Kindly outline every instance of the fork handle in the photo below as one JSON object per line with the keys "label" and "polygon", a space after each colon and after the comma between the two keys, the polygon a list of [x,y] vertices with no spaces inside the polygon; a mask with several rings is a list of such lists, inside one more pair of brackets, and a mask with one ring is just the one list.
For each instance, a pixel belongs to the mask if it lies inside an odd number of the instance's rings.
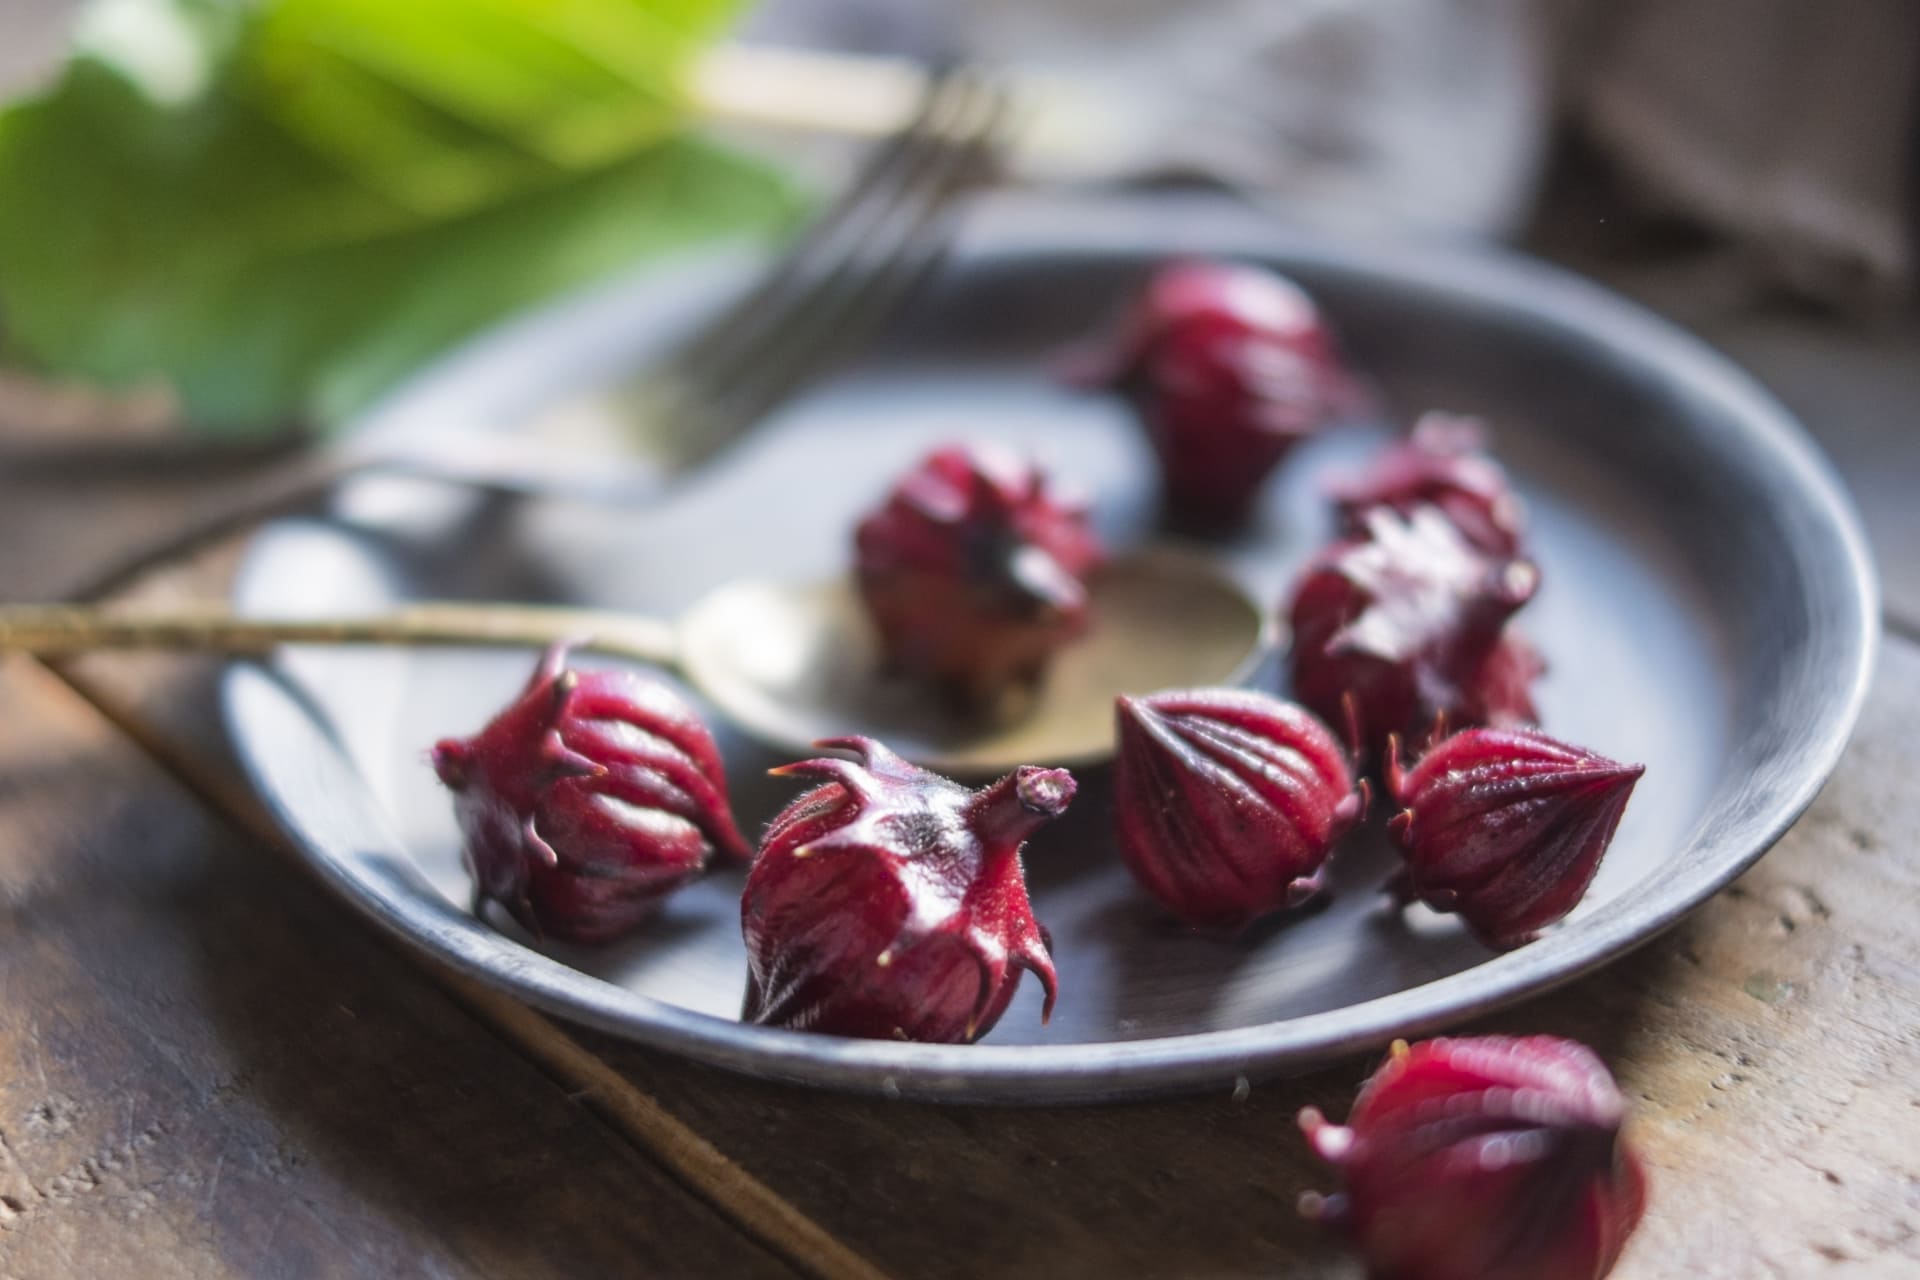
{"label": "fork handle", "polygon": [[638,458],[577,454],[563,446],[556,447],[535,436],[473,433],[454,437],[427,435],[412,439],[380,440],[344,446],[336,472],[342,476],[360,471],[403,475],[467,487],[478,491],[527,497],[544,497],[617,507],[628,506],[660,496],[672,474],[669,469]]}
{"label": "fork handle", "polygon": [[448,449],[438,436],[418,440],[369,442],[300,453],[261,478],[239,500],[201,512],[88,581],[76,594],[83,600],[100,600],[118,593],[150,571],[188,557],[255,526],[311,506],[344,481],[363,474],[393,474],[457,485],[479,491],[531,497],[557,497],[614,506],[633,505],[665,491],[665,471],[630,460],[602,460],[605,465],[591,466],[514,437],[485,437]]}
{"label": "fork handle", "polygon": [[427,602],[373,615],[294,619],[242,617],[219,605],[189,606],[156,611],[76,605],[0,605],[0,651],[26,652],[48,657],[99,651],[166,651],[258,656],[288,644],[423,647],[543,647],[557,643],[665,667],[678,665],[676,628],[665,621],[612,612],[540,606]]}

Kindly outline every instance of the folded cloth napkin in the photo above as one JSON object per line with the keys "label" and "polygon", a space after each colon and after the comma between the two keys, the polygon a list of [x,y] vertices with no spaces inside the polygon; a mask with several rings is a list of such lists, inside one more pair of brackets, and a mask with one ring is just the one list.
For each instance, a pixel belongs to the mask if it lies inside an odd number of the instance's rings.
{"label": "folded cloth napkin", "polygon": [[1195,0],[773,0],[754,21],[764,35],[838,47],[917,53],[958,50],[996,64],[1073,74],[1138,127],[1129,177],[1199,174],[1224,181],[1301,219],[1501,235],[1523,226],[1558,102],[1650,208],[1691,219],[1741,248],[1741,271],[1841,305],[1870,305],[1905,293],[1914,271],[1908,203],[1920,69],[1920,0]]}
{"label": "folded cloth napkin", "polygon": [[1917,116],[1920,112],[1920,2],[1901,0],[1581,0],[1562,13],[1560,74],[1573,115],[1652,208],[1692,219],[1751,251],[1743,265],[1757,277],[1840,306],[1872,307],[1908,294],[1913,276],[1912,194]]}
{"label": "folded cloth napkin", "polygon": [[1545,34],[1531,0],[1092,0],[965,0],[950,7],[968,22],[967,42],[989,59],[1076,72],[1142,122],[1135,155],[1141,174],[1194,174],[1224,181],[1304,218],[1361,226],[1499,235],[1517,229],[1528,210],[1547,132],[1550,95]]}
{"label": "folded cloth napkin", "polygon": [[1020,175],[1146,181],[1183,177],[1218,180],[1305,221],[1489,235],[1517,230],[1528,209],[1550,118],[1549,32],[1534,0],[1072,0],[772,0],[750,19],[749,38],[927,57],[954,53],[1015,71],[1074,81],[1126,136],[1118,148],[1111,128],[1101,137],[1095,165]]}

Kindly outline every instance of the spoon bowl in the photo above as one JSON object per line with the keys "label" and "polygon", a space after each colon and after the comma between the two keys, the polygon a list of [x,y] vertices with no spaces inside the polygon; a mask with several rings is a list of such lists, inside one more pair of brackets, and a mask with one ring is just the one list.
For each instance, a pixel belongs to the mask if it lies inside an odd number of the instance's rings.
{"label": "spoon bowl", "polygon": [[1189,553],[1154,549],[1107,565],[1091,581],[1094,623],[1087,636],[1065,650],[1014,714],[965,718],[923,685],[885,672],[861,601],[845,579],[809,584],[745,582],[719,588],[696,603],[676,624],[619,612],[498,604],[420,603],[379,615],[307,618],[243,618],[218,605],[145,612],[82,606],[0,606],[0,649],[52,656],[99,650],[164,649],[209,653],[264,654],[283,644],[479,647],[572,645],[677,671],[744,732],[777,749],[803,755],[817,740],[858,734],[876,738],[923,767],[969,776],[1003,773],[1025,763],[1066,766],[1098,763],[1111,755],[1113,698],[1173,687],[1245,682],[1270,650],[1273,625],[1241,587],[1207,560]]}
{"label": "spoon bowl", "polygon": [[1023,763],[1070,767],[1097,764],[1113,754],[1113,698],[1175,687],[1245,683],[1272,647],[1275,624],[1228,575],[1197,555],[1163,548],[1133,555],[1102,568],[1090,581],[1093,621],[1086,636],[1061,651],[1028,698],[1011,715],[965,716],[922,683],[885,672],[877,643],[853,584],[845,579],[804,586],[748,581],[721,588],[695,605],[677,628],[681,673],[734,723],[769,745],[804,755],[817,739],[854,735],[874,737],[917,765],[966,777],[1000,774]]}
{"label": "spoon bowl", "polygon": [[[1573,278],[1495,253],[1426,243],[1336,243],[1297,235],[1208,201],[1086,201],[1015,199],[968,206],[968,228],[920,304],[903,310],[882,348],[799,402],[707,480],[644,512],[579,511],[560,504],[423,512],[390,485],[343,494],[347,522],[279,525],[251,548],[236,596],[250,612],[365,609],[452,588],[469,594],[534,589],[582,604],[687,608],[715,585],[754,576],[809,583],[841,572],[847,529],[923,451],[958,437],[1041,449],[1093,495],[1094,528],[1114,548],[1151,536],[1156,481],[1150,455],[1117,402],[1067,394],[1045,379],[1052,359],[1171,255],[1200,253],[1275,266],[1319,298],[1383,398],[1410,413],[1433,405],[1482,416],[1530,509],[1532,542],[1550,580],[1524,622],[1553,667],[1538,689],[1551,732],[1649,767],[1581,909],[1535,944],[1493,956],[1447,916],[1387,911],[1377,890],[1399,861],[1376,821],[1333,860],[1325,905],[1226,940],[1170,928],[1130,878],[1112,830],[1110,770],[1090,771],[1074,807],[1027,860],[1030,900],[1056,942],[1064,996],[1044,1027],[1032,982],[984,1043],[962,1046],[850,1040],[740,1023],[739,876],[718,874],[683,890],[644,936],[603,952],[541,947],[467,915],[458,826],[419,758],[426,741],[480,723],[526,672],[525,654],[468,661],[382,661],[338,650],[295,653],[279,670],[238,663],[225,682],[227,721],[253,782],[312,864],[364,916],[424,955],[558,1016],[716,1070],[879,1097],[1037,1105],[1209,1089],[1219,1098],[1265,1078],[1438,1032],[1576,978],[1644,943],[1748,867],[1807,803],[1834,765],[1865,692],[1878,618],[1870,562],[1832,474],[1777,405],[1698,342]],[[652,274],[527,319],[425,376],[368,427],[422,433],[446,421],[510,426],[559,394],[611,384],[633,366],[641,334],[659,334],[671,286]],[[1273,479],[1256,522],[1216,552],[1256,601],[1277,602],[1328,529],[1324,483],[1361,465],[1390,423],[1306,443]],[[792,784],[761,781],[768,757],[728,734],[738,815],[752,827],[792,799]]]}

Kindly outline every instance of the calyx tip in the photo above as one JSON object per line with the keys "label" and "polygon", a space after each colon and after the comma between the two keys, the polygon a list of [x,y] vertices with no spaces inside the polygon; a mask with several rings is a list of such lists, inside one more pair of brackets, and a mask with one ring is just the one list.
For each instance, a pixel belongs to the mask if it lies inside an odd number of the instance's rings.
{"label": "calyx tip", "polygon": [[1022,766],[1016,773],[1015,790],[1022,807],[1033,813],[1049,818],[1057,817],[1066,810],[1077,792],[1077,782],[1066,769],[1050,769],[1033,766]]}

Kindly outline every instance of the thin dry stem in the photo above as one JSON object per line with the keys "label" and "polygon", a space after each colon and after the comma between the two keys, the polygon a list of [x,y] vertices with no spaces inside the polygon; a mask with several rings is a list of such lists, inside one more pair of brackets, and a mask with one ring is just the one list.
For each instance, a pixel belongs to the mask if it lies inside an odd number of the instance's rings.
{"label": "thin dry stem", "polygon": [[381,615],[280,619],[240,617],[218,604],[150,611],[75,605],[0,606],[0,651],[24,651],[46,657],[111,650],[158,650],[259,656],[287,644],[460,647],[540,647],[568,641],[578,648],[670,667],[678,660],[674,627],[656,619],[599,611],[519,605],[431,602],[412,605]]}

